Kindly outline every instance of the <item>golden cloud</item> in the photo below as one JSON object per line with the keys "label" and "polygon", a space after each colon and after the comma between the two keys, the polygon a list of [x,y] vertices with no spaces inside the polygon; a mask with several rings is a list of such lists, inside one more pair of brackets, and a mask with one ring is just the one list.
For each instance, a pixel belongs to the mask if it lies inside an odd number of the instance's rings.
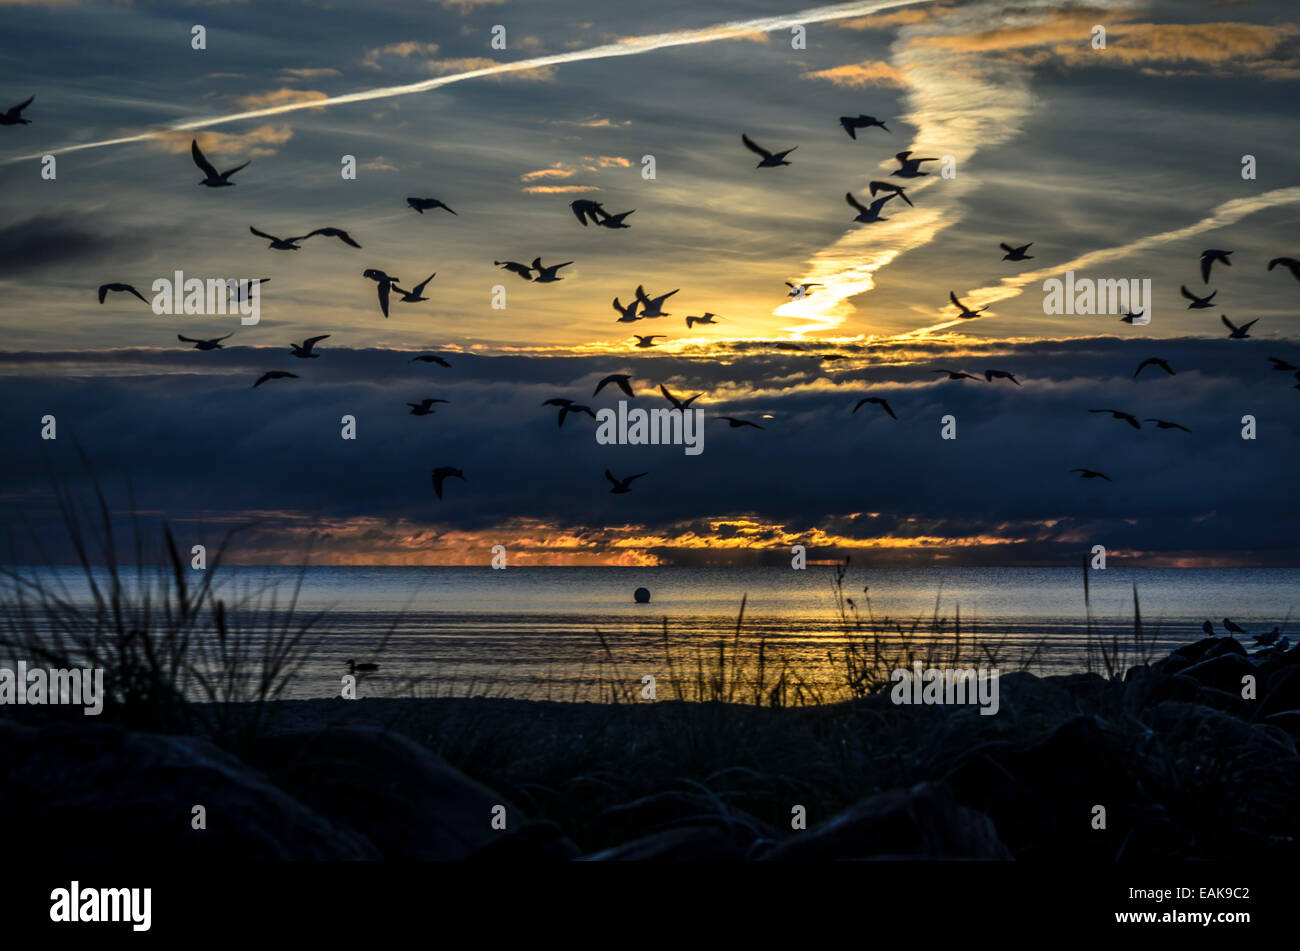
{"label": "golden cloud", "polygon": [[577,193],[598,191],[601,189],[590,186],[568,185],[563,186],[551,185],[535,185],[526,187],[522,191],[531,194],[554,194]]}
{"label": "golden cloud", "polygon": [[287,76],[303,80],[320,78],[335,77],[343,75],[338,69],[330,68],[282,68],[281,73]]}
{"label": "golden cloud", "polygon": [[875,85],[905,86],[906,80],[905,73],[886,62],[876,61],[865,61],[802,74],[802,79],[813,79],[826,80],[837,86],[851,88],[858,88]]}
{"label": "golden cloud", "polygon": [[234,101],[249,110],[268,108],[290,104],[317,101],[329,98],[325,93],[314,90],[299,90],[285,87],[277,90],[233,97]]}
{"label": "golden cloud", "polygon": [[575,170],[564,167],[557,162],[557,165],[550,168],[542,169],[525,173],[519,177],[522,182],[529,182],[545,178],[568,178],[575,174]]}
{"label": "golden cloud", "polygon": [[164,131],[156,133],[147,144],[173,154],[189,153],[192,139],[197,141],[201,150],[208,156],[221,155],[263,156],[276,154],[277,149],[270,147],[282,145],[293,137],[292,127],[286,125],[280,126],[264,125],[239,134],[208,131],[191,132],[187,131]]}
{"label": "golden cloud", "polygon": [[[425,65],[427,70],[436,75],[444,75],[498,67],[502,65],[500,61],[486,57],[462,57],[427,61]],[[499,81],[513,80],[532,81],[551,81],[555,76],[558,69],[554,65],[529,69],[504,72],[487,77]]]}

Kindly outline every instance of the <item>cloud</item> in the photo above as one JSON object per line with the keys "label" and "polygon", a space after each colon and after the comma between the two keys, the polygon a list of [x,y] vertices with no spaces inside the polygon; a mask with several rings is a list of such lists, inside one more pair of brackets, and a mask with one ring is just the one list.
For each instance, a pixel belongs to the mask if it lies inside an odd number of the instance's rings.
{"label": "cloud", "polygon": [[902,71],[885,62],[871,61],[864,61],[858,63],[803,73],[801,78],[826,80],[837,86],[849,88],[860,88],[869,86],[882,85],[901,87],[906,85],[906,76]]}
{"label": "cloud", "polygon": [[192,140],[197,140],[200,148],[206,155],[234,155],[263,156],[276,154],[277,149],[272,147],[282,145],[292,139],[293,133],[290,125],[275,126],[269,124],[251,129],[243,133],[224,133],[207,131],[191,132],[171,131],[158,133],[150,137],[150,145],[173,154],[189,153]]}
{"label": "cloud", "polygon": [[[434,60],[430,60],[425,63],[426,70],[437,75],[450,75],[483,70],[494,70],[502,64],[498,61],[487,57],[460,57]],[[550,81],[555,78],[557,70],[556,66],[538,66],[540,67],[501,72],[492,72],[485,75],[498,81],[517,80],[522,81]]]}
{"label": "cloud", "polygon": [[341,76],[342,74],[338,69],[332,68],[282,68],[281,73],[287,76],[303,80]]}
{"label": "cloud", "polygon": [[531,194],[559,194],[578,193],[600,191],[599,187],[582,185],[566,185],[562,186],[552,185],[535,185],[526,187],[522,191]]}
{"label": "cloud", "polygon": [[46,269],[84,263],[117,245],[118,238],[88,228],[83,217],[60,213],[42,215],[0,227],[0,279],[15,278]]}
{"label": "cloud", "polygon": [[521,182],[530,182],[546,178],[566,178],[570,177],[576,173],[574,169],[563,167],[561,163],[557,163],[554,167],[527,172],[520,176]]}
{"label": "cloud", "polygon": [[367,50],[362,60],[362,65],[375,69],[380,69],[379,61],[381,57],[389,56],[403,58],[419,55],[424,56],[433,56],[440,50],[439,44],[431,42],[403,41]]}
{"label": "cloud", "polygon": [[378,155],[372,159],[360,165],[361,170],[378,171],[399,171],[399,167],[391,162],[382,155]]}
{"label": "cloud", "polygon": [[233,97],[234,101],[248,109],[260,109],[277,107],[286,105],[320,101],[328,98],[327,94],[314,90],[301,90],[286,87],[266,92],[242,95]]}
{"label": "cloud", "polygon": [[589,170],[609,168],[627,168],[632,167],[633,163],[630,159],[624,157],[612,156],[584,156],[583,161],[589,163]]}

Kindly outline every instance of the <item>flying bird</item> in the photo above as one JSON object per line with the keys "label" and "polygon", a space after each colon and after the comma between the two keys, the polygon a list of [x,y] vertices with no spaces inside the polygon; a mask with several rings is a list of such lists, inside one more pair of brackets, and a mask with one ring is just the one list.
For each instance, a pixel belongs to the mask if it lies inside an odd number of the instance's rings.
{"label": "flying bird", "polygon": [[527,281],[531,281],[531,276],[532,268],[527,265],[511,261],[494,261],[494,265],[515,273],[523,279]]}
{"label": "flying bird", "polygon": [[1202,298],[1197,296],[1190,291],[1184,285],[1180,287],[1180,291],[1183,296],[1191,301],[1187,309],[1204,309],[1212,306],[1211,300],[1217,295],[1217,291],[1212,292],[1209,296]]}
{"label": "flying bird", "polygon": [[1249,329],[1259,318],[1250,321],[1240,326],[1234,325],[1225,315],[1221,315],[1221,319],[1224,325],[1230,329],[1229,339],[1245,339],[1249,338]]}
{"label": "flying bird", "polygon": [[672,315],[662,310],[663,303],[668,298],[678,293],[680,289],[676,289],[654,298],[649,298],[642,285],[638,285],[636,292],[636,298],[642,305],[641,318],[649,318],[670,316]]}
{"label": "flying bird", "polygon": [[955,371],[944,369],[937,369],[930,371],[934,373],[946,374],[949,380],[959,381],[963,379],[968,379],[980,381],[980,376],[970,374],[963,371]]}
{"label": "flying bird", "polygon": [[344,243],[352,247],[360,249],[362,246],[353,239],[345,230],[332,227],[324,227],[312,231],[300,238],[290,240],[304,240],[309,237],[318,235],[330,237],[337,237]]}
{"label": "flying bird", "polygon": [[1121,321],[1126,323],[1133,324],[1135,320],[1143,315],[1145,310],[1134,313],[1132,312],[1127,312],[1120,316]]}
{"label": "flying bird", "polygon": [[859,400],[854,408],[853,413],[855,413],[864,405],[869,403],[878,405],[883,408],[890,417],[897,420],[896,415],[886,400],[879,397],[867,397]]}
{"label": "flying bird", "polygon": [[711,312],[707,312],[701,316],[685,316],[686,324],[689,330],[695,323],[708,325],[712,325],[716,324],[716,315]]}
{"label": "flying bird", "polygon": [[640,335],[634,334],[638,342],[634,345],[638,348],[649,348],[655,346],[654,342],[656,338],[666,338],[666,335]]}
{"label": "flying bird", "polygon": [[812,292],[811,288],[825,286],[819,283],[803,283],[797,284],[787,281],[785,282],[791,289],[787,296],[794,299],[800,299],[806,297]]}
{"label": "flying bird", "polygon": [[451,364],[442,357],[435,355],[422,355],[412,358],[411,362],[434,363],[447,368],[451,368]]}
{"label": "flying bird", "polygon": [[31,124],[31,120],[23,118],[21,114],[23,110],[29,106],[34,100],[34,95],[27,100],[17,105],[8,108],[4,113],[0,114],[0,125]]}
{"label": "flying bird", "polygon": [[927,175],[930,173],[920,170],[920,163],[928,161],[937,161],[937,158],[910,158],[912,150],[896,153],[895,158],[900,164],[900,168],[890,174],[898,177],[913,178]]}
{"label": "flying bird", "polygon": [[616,297],[612,303],[612,307],[621,315],[616,322],[625,322],[630,323],[641,319],[636,312],[640,302],[635,298],[627,305],[622,305],[620,298]]}
{"label": "flying bird", "polygon": [[1088,479],[1100,478],[1108,481],[1112,481],[1109,477],[1099,471],[1083,468],[1077,468],[1070,471],[1081,473],[1081,478]]}
{"label": "flying bird", "polygon": [[910,206],[914,205],[905,193],[905,188],[888,182],[880,181],[871,181],[869,184],[870,194],[874,197],[878,191],[885,191],[895,193]]}
{"label": "flying bird", "polygon": [[1177,423],[1156,418],[1144,418],[1144,421],[1152,422],[1156,423],[1158,429],[1178,429],[1187,432],[1192,432],[1188,428]]}
{"label": "flying bird", "polygon": [[635,480],[649,474],[644,472],[621,479],[616,478],[608,468],[604,473],[606,477],[614,487],[610,490],[612,494],[625,494],[631,491],[631,483]]}
{"label": "flying bird", "polygon": [[1266,358],[1275,365],[1271,368],[1276,371],[1295,371],[1299,368],[1281,359],[1272,357]]}
{"label": "flying bird", "polygon": [[437,403],[448,403],[449,401],[444,399],[424,398],[418,403],[407,402],[407,406],[411,407],[409,415],[418,416],[433,415],[436,411],[432,409],[433,405]]}
{"label": "flying bird", "polygon": [[408,197],[406,201],[411,208],[422,214],[427,210],[442,208],[454,215],[457,215],[450,207],[441,201],[436,199],[430,198]]}
{"label": "flying bird", "polygon": [[774,167],[792,164],[784,159],[791,152],[795,150],[798,146],[793,147],[787,150],[775,153],[769,151],[759,146],[745,134],[742,134],[742,141],[748,149],[761,157],[761,160],[755,168]]}
{"label": "flying bird", "polygon": [[995,379],[1008,379],[1019,387],[1021,385],[1014,375],[1010,372],[991,369],[986,369],[985,374],[985,378],[987,382],[991,382]]}
{"label": "flying bird", "polygon": [[363,271],[363,276],[377,283],[378,298],[383,314],[387,319],[389,315],[389,305],[390,291],[400,278],[388,275],[382,270],[370,268]]}
{"label": "flying bird", "polygon": [[1204,283],[1208,284],[1211,267],[1216,262],[1220,262],[1226,266],[1231,266],[1229,256],[1234,252],[1217,249],[1207,249],[1200,254],[1200,269]]}
{"label": "flying bird", "polygon": [[1107,413],[1111,414],[1113,418],[1123,420],[1127,422],[1136,429],[1141,429],[1140,424],[1134,415],[1120,410],[1112,409],[1089,409],[1088,413]]}
{"label": "flying bird", "polygon": [[1300,281],[1300,260],[1289,257],[1278,257],[1270,261],[1268,265],[1267,270],[1271,271],[1277,265],[1281,265],[1289,269],[1293,276]]}
{"label": "flying bird", "polygon": [[635,212],[635,208],[628,211],[613,215],[603,212],[603,217],[597,222],[598,226],[607,228],[612,230],[625,229],[631,227],[624,222],[628,216]]}
{"label": "flying bird", "polygon": [[556,275],[558,270],[563,267],[571,265],[573,261],[563,263],[546,267],[542,266],[540,256],[532,261],[532,269],[538,272],[537,276],[532,281],[542,283],[552,283],[563,279]]}
{"label": "flying bird", "polygon": [[270,282],[271,278],[264,278],[244,280],[231,278],[226,281],[229,296],[237,303],[246,299],[251,292],[254,285]]}
{"label": "flying bird", "polygon": [[883,121],[867,115],[860,115],[856,117],[843,116],[839,118],[839,122],[851,139],[856,140],[856,130],[874,127],[881,127],[885,132],[890,132]]}
{"label": "flying bird", "polygon": [[565,398],[554,398],[544,401],[543,406],[554,405],[560,407],[557,423],[557,427],[562,427],[565,419],[569,413],[575,413],[584,412],[596,420],[596,415],[590,407],[584,405],[576,404],[573,400]]}
{"label": "flying bird", "polygon": [[209,339],[201,339],[191,338],[178,334],[178,340],[185,342],[189,342],[194,344],[193,349],[201,351],[209,351],[219,349],[223,349],[221,342],[234,334],[228,334],[221,337]]}
{"label": "flying bird", "polygon": [[467,481],[461,469],[452,467],[437,467],[432,470],[432,482],[436,496],[440,501],[443,497],[443,483],[448,478],[458,478],[463,481]]}
{"label": "flying bird", "polygon": [[314,345],[322,340],[326,339],[331,335],[327,334],[306,339],[301,345],[291,342],[291,355],[298,358],[319,358],[320,354],[313,352]]}
{"label": "flying bird", "polygon": [[205,175],[205,179],[200,181],[198,185],[210,187],[233,187],[236,183],[229,181],[229,177],[252,163],[246,162],[223,173],[219,173],[215,167],[206,159],[197,144],[197,140],[193,140],[191,148],[192,159]]}
{"label": "flying bird", "polygon": [[950,301],[962,312],[956,316],[962,319],[969,319],[977,317],[980,313],[988,309],[987,306],[972,310],[965,305],[956,297],[954,292],[950,291]]}
{"label": "flying bird", "polygon": [[581,224],[586,228],[589,217],[592,223],[600,225],[600,215],[605,214],[603,207],[600,203],[593,200],[583,199],[578,199],[571,202],[569,206]]}
{"label": "flying bird", "polygon": [[98,289],[98,297],[101,304],[105,302],[106,297],[109,292],[124,292],[131,293],[142,301],[148,304],[148,300],[133,286],[129,284],[113,282],[100,285]]}
{"label": "flying bird", "polygon": [[252,388],[255,388],[270,380],[284,379],[289,378],[298,378],[297,374],[284,371],[267,371],[253,384]]}
{"label": "flying bird", "polygon": [[614,383],[630,398],[634,396],[630,383],[630,374],[612,374],[600,380],[593,392],[593,397],[597,395],[607,384]]}
{"label": "flying bird", "polygon": [[1001,260],[1008,261],[1021,261],[1031,259],[1034,257],[1025,253],[1033,242],[1017,247],[1013,247],[1005,243],[1000,243],[1000,247],[1006,252]]}
{"label": "flying bird", "polygon": [[758,429],[764,429],[764,427],[753,422],[729,416],[720,416],[716,419],[728,421],[730,428],[751,427]]}
{"label": "flying bird", "polygon": [[297,242],[303,240],[305,236],[282,238],[277,237],[259,230],[252,226],[248,227],[252,234],[267,239],[270,243],[268,247],[275,250],[297,251],[301,249]]}
{"label": "flying bird", "polygon": [[425,301],[429,299],[423,296],[423,292],[428,283],[436,276],[436,272],[423,281],[416,285],[410,292],[399,287],[394,283],[391,290],[402,295],[400,301],[410,303]]}
{"label": "flying bird", "polygon": [[1171,368],[1166,360],[1159,358],[1152,357],[1146,359],[1139,364],[1133,376],[1135,378],[1139,375],[1144,368],[1148,366],[1157,366],[1164,370],[1168,375],[1176,375],[1175,371]]}
{"label": "flying bird", "polygon": [[871,223],[888,220],[879,213],[886,202],[897,196],[889,194],[873,201],[869,207],[863,205],[855,199],[851,192],[846,192],[845,197],[846,202],[859,213],[853,220],[862,223]]}
{"label": "flying bird", "polygon": [[687,399],[683,400],[676,397],[668,390],[665,385],[661,384],[660,389],[663,396],[672,404],[675,409],[682,410],[689,408],[691,404],[704,393],[701,393]]}

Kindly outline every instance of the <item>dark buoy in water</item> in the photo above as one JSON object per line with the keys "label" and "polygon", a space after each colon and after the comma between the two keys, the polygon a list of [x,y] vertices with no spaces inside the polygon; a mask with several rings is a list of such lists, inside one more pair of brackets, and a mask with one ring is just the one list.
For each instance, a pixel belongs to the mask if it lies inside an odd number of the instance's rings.
{"label": "dark buoy in water", "polygon": [[648,589],[644,587],[638,587],[634,593],[634,598],[637,603],[642,604],[649,603],[651,595]]}

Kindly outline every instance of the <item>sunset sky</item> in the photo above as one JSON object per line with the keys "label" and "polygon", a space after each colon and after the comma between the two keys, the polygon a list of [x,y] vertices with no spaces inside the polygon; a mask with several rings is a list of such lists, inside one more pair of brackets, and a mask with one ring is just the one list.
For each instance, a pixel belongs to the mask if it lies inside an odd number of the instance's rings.
{"label": "sunset sky", "polygon": [[[516,564],[780,563],[800,543],[815,557],[887,563],[1071,564],[1096,543],[1136,564],[1300,564],[1295,485],[1300,391],[1267,357],[1300,363],[1300,281],[1271,258],[1300,256],[1300,32],[1291,3],[862,2],[815,8],[791,3],[421,0],[375,6],[304,2],[115,4],[0,0],[0,111],[35,94],[26,125],[0,126],[0,438],[5,446],[0,509],[22,552],[57,521],[49,478],[75,474],[77,442],[119,501],[129,478],[143,516],[210,543],[227,527],[257,520],[233,553],[247,563],[482,564],[503,543]],[[620,393],[593,385],[613,372],[631,373],[640,407],[666,406],[657,386],[699,399],[710,421],[702,455],[667,446],[598,446],[585,415],[556,426],[551,396],[613,407]],[[189,277],[268,277],[257,327],[228,316],[159,316],[129,294],[95,298],[101,282],[151,283],[180,269]],[[1112,315],[1045,315],[1042,282],[1072,269],[1078,277],[1151,280],[1152,323],[1131,327]],[[363,269],[383,268],[408,287],[435,272],[422,304],[395,303],[385,320]],[[869,181],[903,182],[916,206],[890,200],[880,224],[856,225],[843,193],[870,202]],[[654,296],[678,288],[663,318],[617,324],[612,299],[629,300],[640,283]],[[891,178],[896,151],[953,159],[956,177]],[[296,252],[270,251],[248,226],[282,236],[344,227],[363,249],[315,236]],[[567,203],[585,196],[629,217],[626,231],[579,226]],[[228,189],[203,189],[188,150],[193,137],[222,171],[251,159]],[[527,283],[492,264],[493,260],[572,262],[556,284]],[[1104,406],[1178,422],[1192,432],[1132,427],[1088,410]],[[796,146],[787,168],[757,169],[741,133],[776,151]],[[1011,370],[1022,383],[946,380],[934,368]],[[610,495],[603,470],[650,473],[628,495]],[[836,120],[862,112],[886,121],[850,140]],[[1204,284],[1197,259],[1206,247],[1235,252]],[[224,350],[197,353],[175,339],[233,333]],[[437,501],[428,476],[434,465],[465,469]],[[320,360],[292,359],[288,343],[323,334]],[[406,196],[438,197],[458,213],[411,211]],[[1030,262],[1003,262],[999,242],[1032,243]],[[1188,311],[1181,286],[1216,295],[1212,308]],[[406,402],[448,399],[431,418],[407,416]],[[956,321],[948,291],[990,315]],[[1229,340],[1220,318],[1255,323],[1249,340]],[[823,284],[805,300],[787,301],[785,281]],[[653,352],[633,349],[631,332],[667,335]],[[888,398],[897,422],[873,406],[850,412],[861,396]],[[1178,374],[1133,371],[1149,356],[1166,358]],[[709,310],[720,322],[688,330],[682,318]],[[408,362],[417,353],[442,353],[452,368]],[[764,430],[727,428],[719,413],[757,421]],[[342,415],[358,418],[358,440],[339,438]],[[44,414],[58,418],[58,440],[39,438]],[[958,439],[940,440],[942,416],[956,416]],[[268,369],[301,375],[251,388]],[[806,26],[806,49],[791,48],[791,23]],[[41,180],[42,155],[56,156],[57,178]],[[1258,438],[1241,439],[1242,416],[1257,418]],[[340,176],[342,156],[356,156],[356,181]],[[1103,470],[1113,481],[1079,479],[1075,467]],[[191,49],[193,25],[206,27],[206,50]],[[506,27],[506,50],[490,47],[494,25]],[[1242,156],[1254,156],[1258,176],[1242,179]]]}

